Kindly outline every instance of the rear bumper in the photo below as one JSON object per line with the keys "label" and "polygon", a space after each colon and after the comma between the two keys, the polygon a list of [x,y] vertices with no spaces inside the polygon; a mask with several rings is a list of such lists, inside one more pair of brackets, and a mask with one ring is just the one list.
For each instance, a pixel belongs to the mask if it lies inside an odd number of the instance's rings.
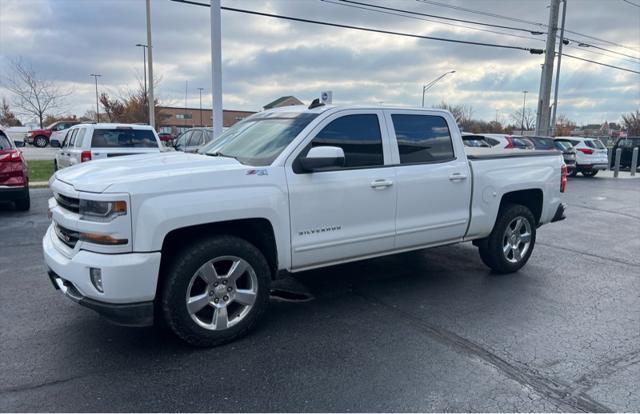
{"label": "rear bumper", "polygon": [[552,218],[551,222],[555,222],[560,221],[566,219],[566,211],[567,205],[564,203],[560,203],[558,206],[553,218]]}
{"label": "rear bumper", "polygon": [[103,302],[88,298],[84,296],[77,290],[73,284],[65,280],[55,273],[52,269],[48,269],[48,275],[52,283],[57,290],[61,290],[66,296],[77,303],[95,311],[113,323],[124,326],[140,327],[153,325],[154,315],[154,305],[153,301],[125,304],[116,304]]}
{"label": "rear bumper", "polygon": [[580,171],[604,170],[608,169],[608,163],[599,163],[597,164],[577,164],[577,169]]}
{"label": "rear bumper", "polygon": [[10,186],[6,186],[0,185],[0,201],[12,201],[16,200],[25,199],[28,195],[29,190],[27,186],[18,187]]}

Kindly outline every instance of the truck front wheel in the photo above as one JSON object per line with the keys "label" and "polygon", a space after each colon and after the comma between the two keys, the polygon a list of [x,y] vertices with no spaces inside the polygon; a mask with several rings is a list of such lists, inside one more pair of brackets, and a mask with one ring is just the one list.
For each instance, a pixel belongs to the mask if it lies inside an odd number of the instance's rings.
{"label": "truck front wheel", "polygon": [[232,236],[216,236],[198,242],[182,250],[168,267],[161,293],[162,314],[167,324],[176,335],[188,343],[197,346],[213,346],[232,341],[245,335],[257,322],[268,306],[271,276],[268,264],[264,256],[255,246],[240,238]]}
{"label": "truck front wheel", "polygon": [[532,213],[527,207],[517,204],[507,204],[501,208],[498,218],[490,235],[478,242],[480,256],[485,265],[499,273],[514,273],[526,264],[534,248],[536,236],[536,224]]}

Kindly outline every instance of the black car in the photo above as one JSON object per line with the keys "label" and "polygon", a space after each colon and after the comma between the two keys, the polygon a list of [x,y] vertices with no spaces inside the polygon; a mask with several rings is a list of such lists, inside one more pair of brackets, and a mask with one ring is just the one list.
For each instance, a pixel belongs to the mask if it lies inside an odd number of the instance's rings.
{"label": "black car", "polygon": [[615,166],[615,161],[617,149],[619,148],[621,149],[620,166],[622,168],[631,168],[633,149],[636,148],[640,148],[640,137],[631,137],[627,138],[621,138],[617,141],[613,147],[612,151],[611,162],[610,160],[612,170]]}

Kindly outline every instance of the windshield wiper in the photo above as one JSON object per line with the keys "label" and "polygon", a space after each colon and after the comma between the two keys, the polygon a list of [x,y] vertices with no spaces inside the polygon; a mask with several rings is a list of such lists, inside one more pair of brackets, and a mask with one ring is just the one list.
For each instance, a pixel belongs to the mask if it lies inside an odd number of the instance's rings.
{"label": "windshield wiper", "polygon": [[217,151],[219,152],[207,153],[205,154],[208,156],[222,157],[231,158],[239,162],[240,162],[237,157],[225,154],[222,154],[224,153]]}

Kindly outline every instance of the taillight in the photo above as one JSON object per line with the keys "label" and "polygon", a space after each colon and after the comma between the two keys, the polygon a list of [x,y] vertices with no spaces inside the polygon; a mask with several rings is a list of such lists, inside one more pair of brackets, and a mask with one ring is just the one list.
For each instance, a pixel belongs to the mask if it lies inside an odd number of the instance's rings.
{"label": "taillight", "polygon": [[8,152],[0,152],[0,162],[20,162],[22,161],[20,153],[17,151],[10,151]]}
{"label": "taillight", "polygon": [[81,162],[86,162],[91,160],[91,151],[82,151],[81,156]]}
{"label": "taillight", "polygon": [[505,137],[508,143],[506,147],[504,148],[513,148],[513,143],[510,137],[506,135],[505,136]]}
{"label": "taillight", "polygon": [[588,148],[575,148],[579,151],[585,154],[589,155],[593,154],[593,150]]}
{"label": "taillight", "polygon": [[563,163],[562,167],[561,168],[561,175],[560,192],[564,193],[566,188],[567,180],[567,168],[566,164]]}

